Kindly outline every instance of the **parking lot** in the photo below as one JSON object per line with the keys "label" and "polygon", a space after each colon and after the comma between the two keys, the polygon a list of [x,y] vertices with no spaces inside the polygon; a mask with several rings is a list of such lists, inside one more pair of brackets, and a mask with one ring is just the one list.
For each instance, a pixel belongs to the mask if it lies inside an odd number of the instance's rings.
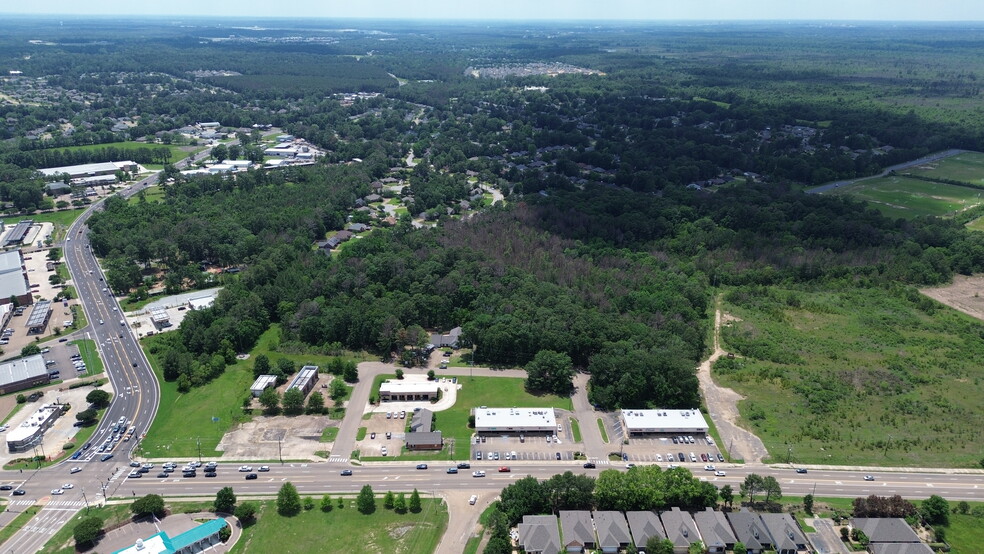
{"label": "parking lot", "polygon": [[[400,455],[404,442],[406,429],[412,416],[412,412],[405,412],[404,419],[399,418],[401,411],[375,412],[366,422],[367,433],[364,439],[358,443],[361,455],[366,456],[396,456]],[[384,446],[387,454],[382,454]],[[388,439],[385,433],[391,433]],[[392,417],[386,418],[388,412]]]}
{"label": "parking lot", "polygon": [[582,446],[573,442],[568,419],[558,411],[558,430],[551,434],[541,432],[517,434],[476,434],[472,436],[470,448],[471,460],[476,461],[480,452],[484,461],[508,460],[528,461],[543,461],[556,460],[567,461],[576,459],[575,453],[584,451]]}
{"label": "parking lot", "polygon": [[[719,457],[723,457],[716,444],[705,436],[656,435],[652,436],[629,438],[627,444],[621,445],[623,454],[627,461],[638,462],[673,463],[677,464],[684,463],[710,464],[723,462]],[[693,438],[693,443],[680,441],[681,438]],[[680,454],[683,454],[684,460],[680,461]]]}

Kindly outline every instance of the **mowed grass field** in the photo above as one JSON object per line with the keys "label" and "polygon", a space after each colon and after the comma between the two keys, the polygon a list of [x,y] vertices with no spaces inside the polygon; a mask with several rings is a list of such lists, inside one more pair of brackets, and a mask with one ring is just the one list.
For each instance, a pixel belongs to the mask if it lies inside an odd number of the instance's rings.
{"label": "mowed grass field", "polygon": [[147,202],[160,202],[164,200],[165,194],[164,188],[158,185],[147,188],[143,190],[138,194],[133,196],[128,199],[129,204],[139,203],[141,195],[144,197]]}
{"label": "mowed grass field", "polygon": [[248,360],[240,360],[228,367],[220,377],[203,386],[193,388],[185,394],[178,392],[176,382],[164,382],[159,358],[151,352],[156,336],[141,339],[161,387],[160,407],[152,425],[141,444],[143,455],[150,457],[177,457],[198,455],[198,440],[203,454],[215,455],[215,449],[225,432],[238,422],[247,421],[251,418],[243,413],[242,405],[254,380],[252,370],[255,357],[260,354],[266,354],[274,365],[279,358],[290,358],[297,367],[308,364],[324,367],[331,357],[299,354],[283,354],[276,351],[279,343],[279,326],[273,325],[260,337]]}
{"label": "mowed grass field", "polygon": [[847,194],[870,203],[888,217],[913,218],[924,216],[945,217],[978,205],[982,203],[981,196],[984,191],[966,187],[925,181],[898,176],[890,176],[881,178],[864,180],[835,190],[832,194]]}
{"label": "mowed grass field", "polygon": [[13,225],[22,220],[27,219],[33,219],[35,223],[46,222],[51,222],[57,226],[68,227],[84,212],[84,209],[70,209],[43,213],[26,216],[19,216],[7,217],[1,218],[5,225]]}
{"label": "mowed grass field", "polygon": [[747,397],[738,404],[743,424],[761,437],[774,460],[784,460],[791,446],[793,463],[927,467],[979,467],[984,454],[984,430],[979,423],[980,399],[984,393],[984,323],[918,296],[913,301],[885,290],[808,291],[763,288],[733,290],[725,295],[724,311],[741,319],[723,328],[722,337],[726,350],[738,353],[737,359],[721,359],[714,365],[715,380]]}
{"label": "mowed grass field", "polygon": [[902,170],[898,173],[916,175],[936,179],[945,179],[971,183],[984,186],[984,153],[972,152],[966,152],[934,162]]}
{"label": "mowed grass field", "polygon": [[[320,511],[321,495],[314,495],[315,508],[292,517],[283,517],[278,514],[274,502],[263,502],[256,523],[244,529],[242,538],[230,552],[237,554],[263,554],[274,552],[281,554],[312,554],[328,552],[359,554],[391,553],[396,554],[428,554],[434,552],[447,526],[448,518],[447,507],[439,500],[421,498],[421,512],[400,514],[383,508],[382,496],[386,489],[373,489],[377,496],[377,510],[373,514],[363,515],[356,509],[353,497],[345,497],[345,508],[337,508],[337,498],[332,510],[327,513]],[[400,490],[396,481],[391,483]]]}
{"label": "mowed grass field", "polygon": [[[203,150],[206,147],[200,146],[186,146],[155,144],[149,144],[137,142],[116,142],[111,143],[55,148],[50,150],[62,152],[100,150],[106,148],[115,148],[133,150],[149,150],[158,149],[163,147],[169,149],[171,153],[171,163],[179,161],[189,156],[189,154]],[[105,160],[108,161],[118,161],[116,160]]]}

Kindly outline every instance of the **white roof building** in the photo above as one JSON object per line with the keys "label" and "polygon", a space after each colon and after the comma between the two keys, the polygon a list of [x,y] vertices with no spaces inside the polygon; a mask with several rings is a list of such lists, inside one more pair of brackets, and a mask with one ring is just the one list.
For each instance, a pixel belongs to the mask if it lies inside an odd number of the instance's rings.
{"label": "white roof building", "polygon": [[6,440],[9,451],[14,452],[20,451],[41,441],[44,433],[53,423],[62,412],[62,405],[46,405],[40,408],[26,420],[18,426],[7,433]]}
{"label": "white roof building", "polygon": [[387,380],[380,384],[379,392],[381,401],[402,400],[410,401],[415,400],[427,400],[437,397],[440,387],[438,383],[434,381],[404,380]]}
{"label": "white roof building", "polygon": [[260,375],[254,382],[250,388],[252,396],[259,397],[266,388],[276,386],[276,376],[272,375]]}
{"label": "white roof building", "polygon": [[41,354],[37,354],[0,364],[0,389],[12,384],[47,375],[48,373],[47,367]]}
{"label": "white roof building", "polygon": [[86,164],[39,169],[38,171],[46,176],[54,176],[64,174],[68,174],[73,178],[102,175],[111,175],[121,170],[131,171],[137,168],[137,163],[130,161],[121,161],[119,162],[107,162]]}
{"label": "white roof building", "polygon": [[12,250],[6,252],[0,253],[0,295],[4,298],[8,298],[12,296],[20,297],[28,293],[30,289],[27,278],[22,267],[23,261],[20,250]]}
{"label": "white roof building", "polygon": [[553,408],[508,408],[480,407],[475,409],[475,431],[480,432],[555,432],[557,425],[555,413]]}
{"label": "white roof building", "polygon": [[188,301],[189,308],[193,310],[198,310],[210,308],[214,304],[215,300],[215,296],[204,296],[206,297],[193,298]]}
{"label": "white roof building", "polygon": [[696,409],[684,410],[658,409],[648,409],[646,410],[622,410],[621,415],[626,431],[630,434],[663,433],[707,433],[708,426],[700,411]]}

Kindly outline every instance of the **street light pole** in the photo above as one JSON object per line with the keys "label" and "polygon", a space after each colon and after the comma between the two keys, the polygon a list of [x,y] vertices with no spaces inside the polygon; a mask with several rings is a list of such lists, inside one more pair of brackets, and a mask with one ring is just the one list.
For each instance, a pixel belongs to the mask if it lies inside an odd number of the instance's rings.
{"label": "street light pole", "polygon": [[201,457],[202,459],[201,452],[200,437],[197,437],[196,440],[197,443],[199,463],[201,463]]}
{"label": "street light pole", "polygon": [[86,507],[86,512],[88,515],[89,511],[89,504],[86,497],[84,487],[82,487],[81,490],[82,494]]}
{"label": "street light pole", "polygon": [[282,456],[282,436],[278,438],[278,455],[281,465],[283,465],[284,464]]}

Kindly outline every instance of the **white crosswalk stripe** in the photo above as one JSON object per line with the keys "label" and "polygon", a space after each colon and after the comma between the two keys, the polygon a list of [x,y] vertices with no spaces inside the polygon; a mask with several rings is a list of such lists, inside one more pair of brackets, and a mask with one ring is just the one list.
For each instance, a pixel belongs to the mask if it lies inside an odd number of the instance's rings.
{"label": "white crosswalk stripe", "polygon": [[328,458],[328,462],[336,462],[341,463],[348,462],[349,458],[347,457],[335,456],[331,456]]}

